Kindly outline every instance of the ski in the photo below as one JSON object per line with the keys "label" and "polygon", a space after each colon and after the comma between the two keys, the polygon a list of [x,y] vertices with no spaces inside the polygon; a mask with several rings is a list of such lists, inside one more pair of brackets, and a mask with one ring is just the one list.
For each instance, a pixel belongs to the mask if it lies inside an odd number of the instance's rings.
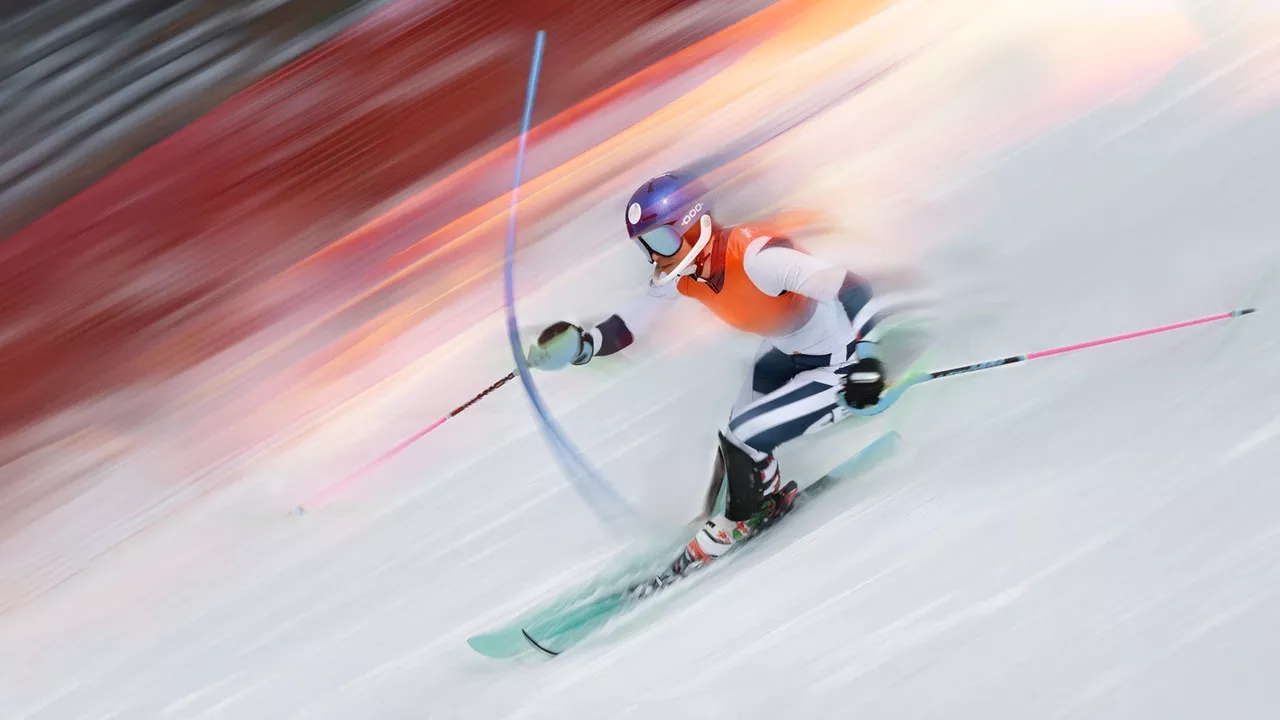
{"label": "ski", "polygon": [[[681,562],[686,537],[681,540],[678,550],[666,549],[619,571],[605,574],[585,586],[522,617],[507,627],[469,637],[466,642],[478,653],[496,659],[508,658],[532,651],[551,657],[557,656],[642,602],[650,602],[661,596],[666,589],[693,574],[699,566],[685,566]],[[739,548],[750,544],[842,480],[863,475],[895,453],[900,438],[894,430],[881,436],[831,471],[798,492],[789,511],[761,528],[727,554],[714,562],[718,568],[733,560]]]}

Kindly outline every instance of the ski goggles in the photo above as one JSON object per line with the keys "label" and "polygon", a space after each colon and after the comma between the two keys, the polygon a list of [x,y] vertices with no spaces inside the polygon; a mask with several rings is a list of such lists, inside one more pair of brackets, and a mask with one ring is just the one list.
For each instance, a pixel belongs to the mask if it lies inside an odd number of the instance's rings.
{"label": "ski goggles", "polygon": [[672,257],[679,251],[682,245],[682,234],[672,225],[662,225],[650,229],[645,232],[631,237],[647,258],[652,262],[651,253],[664,257]]}

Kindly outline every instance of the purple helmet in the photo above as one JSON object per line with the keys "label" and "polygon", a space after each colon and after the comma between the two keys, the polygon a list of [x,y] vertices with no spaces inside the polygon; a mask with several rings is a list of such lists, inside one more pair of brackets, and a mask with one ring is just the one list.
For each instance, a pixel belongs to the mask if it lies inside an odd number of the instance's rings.
{"label": "purple helmet", "polygon": [[633,193],[627,205],[626,220],[628,234],[640,248],[648,260],[652,261],[651,252],[667,258],[674,255],[680,250],[683,236],[688,235],[691,242],[697,241],[701,232],[701,217],[711,214],[711,204],[706,187],[689,173],[674,172],[658,176],[647,181]]}

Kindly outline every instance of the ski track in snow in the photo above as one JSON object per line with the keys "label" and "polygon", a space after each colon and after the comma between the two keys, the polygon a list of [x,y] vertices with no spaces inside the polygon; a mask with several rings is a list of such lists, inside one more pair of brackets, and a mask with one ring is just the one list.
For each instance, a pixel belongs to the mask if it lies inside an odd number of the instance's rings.
{"label": "ski track in snow", "polygon": [[[1245,318],[932,383],[916,389],[874,423],[803,441],[781,454],[784,472],[805,476],[892,428],[902,435],[897,455],[865,476],[839,485],[728,564],[696,576],[551,662],[535,653],[499,663],[473,654],[464,641],[602,571],[632,550],[617,528],[601,525],[557,473],[515,384],[494,393],[303,518],[286,515],[307,478],[343,447],[352,426],[381,428],[366,440],[372,458],[409,434],[367,403],[257,465],[257,474],[198,499],[104,555],[54,590],[0,615],[0,717],[9,718],[829,718],[1272,718],[1280,700],[1272,675],[1280,660],[1280,206],[1280,13],[1249,2],[1186,3],[1163,0],[983,4],[903,3],[825,51],[911,26],[911,13],[950,12],[972,20],[895,71],[765,146],[744,196],[823,202],[871,242],[816,247],[841,258],[886,247],[915,247],[942,300],[928,363],[946,366],[1056,346],[1250,305],[1260,311]],[[672,318],[658,341],[566,374],[537,376],[549,405],[594,465],[636,505],[676,530],[701,507],[714,429],[732,402],[754,343],[713,329],[691,309]],[[584,218],[564,232],[620,246],[587,259],[595,285],[564,267],[557,281],[521,299],[522,324],[594,316],[622,282],[645,271],[616,235],[617,215],[572,206]],[[389,397],[416,398],[483,388],[510,368],[499,315],[491,316],[439,361],[386,383]],[[520,259],[553,276],[552,254],[533,249]],[[675,150],[636,167],[637,177],[679,159]]]}
{"label": "ski track in snow", "polygon": [[1251,434],[1245,439],[1236,445],[1220,459],[1220,465],[1225,466],[1266,445],[1275,442],[1280,436],[1280,416],[1270,423]]}

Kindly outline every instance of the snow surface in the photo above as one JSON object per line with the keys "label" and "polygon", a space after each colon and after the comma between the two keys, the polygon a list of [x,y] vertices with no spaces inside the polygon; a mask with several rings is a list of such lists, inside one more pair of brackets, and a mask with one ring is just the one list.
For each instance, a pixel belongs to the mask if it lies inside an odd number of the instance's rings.
{"label": "snow surface", "polygon": [[[1093,2],[994,4],[861,94],[848,98],[764,148],[762,194],[786,185],[792,201],[828,202],[878,248],[887,242],[924,267],[940,302],[929,360],[941,367],[1041,349],[1251,305],[1261,311],[1247,318],[943,381],[913,390],[889,415],[787,448],[783,470],[801,481],[889,427],[902,434],[902,452],[867,477],[840,486],[736,561],[691,583],[552,662],[535,655],[501,663],[475,655],[464,642],[604,567],[638,538],[597,520],[554,466],[517,387],[503,388],[306,517],[284,511],[349,467],[349,446],[371,458],[434,419],[421,410],[433,393],[463,400],[506,372],[510,362],[497,315],[292,445],[256,462],[252,475],[191,502],[40,596],[0,615],[0,718],[830,718],[1275,718],[1280,695],[1280,363],[1280,18],[1254,2]],[[658,526],[676,529],[699,509],[715,427],[736,392],[755,342],[716,330],[695,308],[671,318],[657,341],[559,376],[538,376],[549,404],[594,465]],[[597,313],[644,270],[630,246],[584,259],[589,275],[533,252],[520,255],[555,281],[521,296],[523,322]],[[924,22],[930,8],[907,2],[876,22]],[[623,204],[591,218],[601,238],[613,233]],[[858,248],[818,243],[835,257]]]}

